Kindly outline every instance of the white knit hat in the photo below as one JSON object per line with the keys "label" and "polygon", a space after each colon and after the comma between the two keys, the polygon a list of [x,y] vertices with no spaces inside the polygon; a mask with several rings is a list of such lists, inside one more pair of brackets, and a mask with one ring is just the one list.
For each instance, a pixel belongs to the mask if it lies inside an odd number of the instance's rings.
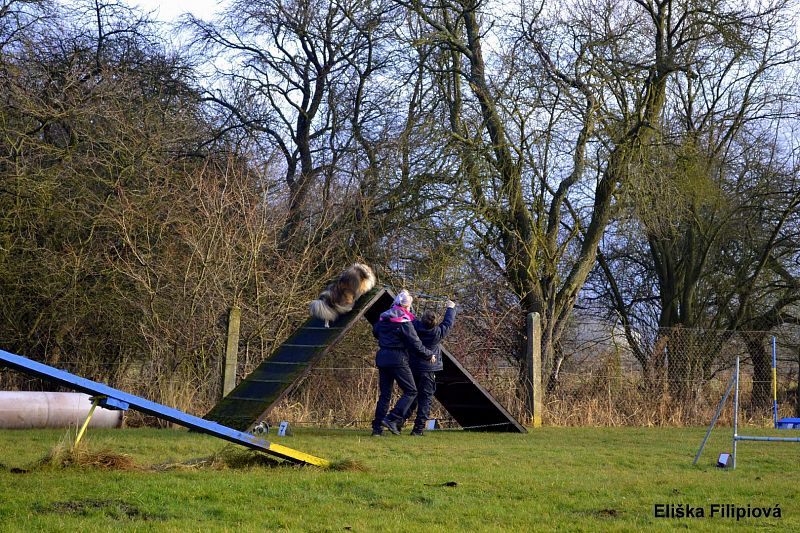
{"label": "white knit hat", "polygon": [[394,300],[394,305],[398,305],[406,307],[410,307],[412,303],[413,299],[412,295],[405,289],[398,293]]}

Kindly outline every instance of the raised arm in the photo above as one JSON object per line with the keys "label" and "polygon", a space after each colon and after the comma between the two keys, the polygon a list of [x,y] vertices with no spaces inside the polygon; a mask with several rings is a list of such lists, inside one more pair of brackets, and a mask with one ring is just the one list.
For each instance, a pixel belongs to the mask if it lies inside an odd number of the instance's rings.
{"label": "raised arm", "polygon": [[456,304],[451,301],[449,299],[447,303],[448,307],[446,310],[444,318],[441,323],[437,328],[437,335],[440,340],[446,337],[449,332],[454,324],[456,314],[455,305]]}

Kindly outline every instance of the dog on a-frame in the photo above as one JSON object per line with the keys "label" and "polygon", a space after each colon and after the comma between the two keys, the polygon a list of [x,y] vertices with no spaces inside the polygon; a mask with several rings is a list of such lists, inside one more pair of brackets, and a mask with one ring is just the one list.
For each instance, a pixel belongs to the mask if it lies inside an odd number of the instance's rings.
{"label": "dog on a-frame", "polygon": [[356,301],[375,286],[376,280],[374,273],[368,265],[360,263],[355,263],[342,272],[339,277],[325,288],[317,299],[313,300],[310,304],[310,314],[324,322],[326,328],[341,315],[351,311]]}

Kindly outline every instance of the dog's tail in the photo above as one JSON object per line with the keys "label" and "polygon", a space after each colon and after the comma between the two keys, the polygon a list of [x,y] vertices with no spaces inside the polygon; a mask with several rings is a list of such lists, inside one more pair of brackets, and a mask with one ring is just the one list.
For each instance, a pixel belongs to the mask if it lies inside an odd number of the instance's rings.
{"label": "dog's tail", "polygon": [[338,317],[338,312],[325,301],[321,299],[315,299],[310,304],[310,315],[324,321],[327,323],[335,321]]}

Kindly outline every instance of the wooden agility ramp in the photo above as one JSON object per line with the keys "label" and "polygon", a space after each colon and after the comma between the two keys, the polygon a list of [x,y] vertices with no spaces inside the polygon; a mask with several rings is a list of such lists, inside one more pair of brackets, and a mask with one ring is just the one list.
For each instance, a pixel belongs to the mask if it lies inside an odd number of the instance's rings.
{"label": "wooden agility ramp", "polygon": [[[225,397],[206,414],[205,418],[243,431],[265,419],[274,405],[292,391],[330,349],[363,317],[373,324],[378,321],[380,314],[392,305],[395,296],[386,288],[376,288],[361,297],[351,312],[341,316],[326,329],[320,319],[310,318]],[[525,433],[526,429],[505,410],[469,373],[447,350],[442,347],[444,370],[437,373],[437,389],[435,397],[464,430],[498,432],[514,432]]]}

